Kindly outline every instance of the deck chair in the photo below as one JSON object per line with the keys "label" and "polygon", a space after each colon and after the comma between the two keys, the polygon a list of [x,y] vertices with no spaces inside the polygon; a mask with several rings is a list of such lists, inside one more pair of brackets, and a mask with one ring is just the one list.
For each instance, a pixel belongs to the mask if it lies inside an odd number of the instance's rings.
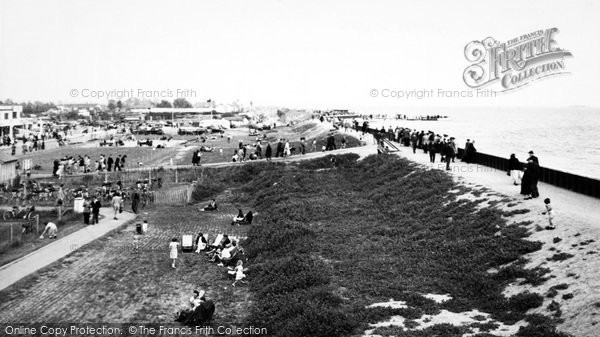
{"label": "deck chair", "polygon": [[193,235],[183,235],[182,238],[182,252],[187,253],[193,252],[193,246],[194,248],[193,239]]}
{"label": "deck chair", "polygon": [[215,239],[212,244],[209,244],[209,246],[214,247],[218,247],[220,244],[224,236],[222,235],[224,234],[218,234],[216,238]]}

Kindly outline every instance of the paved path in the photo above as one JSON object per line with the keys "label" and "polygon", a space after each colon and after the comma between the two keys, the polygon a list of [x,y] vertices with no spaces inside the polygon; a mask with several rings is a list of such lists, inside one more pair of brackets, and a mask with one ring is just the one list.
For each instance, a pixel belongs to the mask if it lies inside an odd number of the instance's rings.
{"label": "paved path", "polygon": [[113,212],[112,208],[105,207],[101,209],[100,213],[103,218],[98,225],[93,225],[87,226],[65,237],[60,238],[60,229],[58,233],[59,239],[23,257],[1,267],[0,268],[0,290],[4,289],[26,276],[68,255],[79,248],[101,237],[136,217],[134,213],[124,212],[118,215],[118,220],[113,219]]}

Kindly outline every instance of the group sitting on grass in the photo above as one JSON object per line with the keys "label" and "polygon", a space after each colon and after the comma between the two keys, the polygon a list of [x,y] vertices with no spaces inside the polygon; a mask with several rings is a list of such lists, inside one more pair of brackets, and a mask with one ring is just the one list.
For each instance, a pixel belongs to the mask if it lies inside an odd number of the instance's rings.
{"label": "group sitting on grass", "polygon": [[205,291],[194,290],[194,295],[189,300],[190,308],[187,307],[176,313],[175,321],[181,322],[187,325],[203,326],[210,324],[211,321],[214,314],[215,308],[214,302],[206,298]]}
{"label": "group sitting on grass", "polygon": [[242,256],[244,252],[238,241],[230,238],[227,234],[220,234],[215,238],[213,242],[209,244],[207,238],[203,233],[199,233],[196,239],[196,253],[204,252],[208,257],[210,262],[218,263],[218,266],[227,267],[227,275],[236,279],[232,285],[235,286],[239,282],[245,283],[245,272],[248,270],[243,267],[243,261]]}
{"label": "group sitting on grass", "polygon": [[245,215],[241,209],[238,209],[238,215],[234,217],[231,224],[232,226],[237,225],[251,225],[253,220],[253,213],[254,212],[250,211]]}
{"label": "group sitting on grass", "polygon": [[218,207],[215,199],[211,199],[206,207],[200,210],[203,211],[214,211],[218,210]]}

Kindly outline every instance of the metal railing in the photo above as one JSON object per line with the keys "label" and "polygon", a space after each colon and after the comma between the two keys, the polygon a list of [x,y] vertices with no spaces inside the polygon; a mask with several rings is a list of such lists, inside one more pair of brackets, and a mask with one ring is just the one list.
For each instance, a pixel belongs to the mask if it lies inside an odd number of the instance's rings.
{"label": "metal railing", "polygon": [[[600,198],[600,180],[557,170],[545,167],[540,167],[540,181],[578,193],[598,198]],[[508,158],[504,158],[480,152],[476,152],[474,156],[473,163],[505,171],[508,171]],[[377,130],[367,129],[367,132],[374,135],[380,132]],[[465,149],[459,148],[458,153],[459,159],[462,155]],[[387,133],[383,134],[387,137]]]}

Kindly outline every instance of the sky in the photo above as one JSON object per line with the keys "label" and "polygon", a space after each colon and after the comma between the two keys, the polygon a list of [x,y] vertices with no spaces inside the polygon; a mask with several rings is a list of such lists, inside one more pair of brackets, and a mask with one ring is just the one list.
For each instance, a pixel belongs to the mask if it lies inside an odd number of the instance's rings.
{"label": "sky", "polygon": [[[211,99],[220,103],[236,101],[246,105],[309,108],[391,109],[409,106],[517,106],[558,107],[578,105],[599,107],[600,49],[596,34],[600,31],[600,2],[591,0],[559,1],[445,1],[358,1],[354,0],[282,1],[273,0],[229,1],[106,1],[0,0],[0,100],[10,98],[15,101],[107,102],[107,96],[158,100],[182,97],[194,102]],[[472,41],[491,37],[504,42],[528,33],[554,27],[560,30],[555,36],[556,44],[574,55],[564,60],[566,74],[546,78],[519,89],[489,97],[462,97],[470,88],[463,82],[463,72],[469,64],[464,55],[465,46]],[[431,97],[418,98],[405,96],[411,91],[431,92]]]}

